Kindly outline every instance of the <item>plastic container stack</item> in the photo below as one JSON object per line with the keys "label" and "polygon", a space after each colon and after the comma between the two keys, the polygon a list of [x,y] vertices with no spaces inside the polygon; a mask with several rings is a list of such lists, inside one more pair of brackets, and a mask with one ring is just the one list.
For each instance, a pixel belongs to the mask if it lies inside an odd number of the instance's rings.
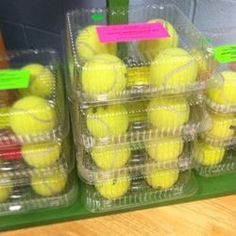
{"label": "plastic container stack", "polygon": [[203,32],[207,38],[212,41],[215,48],[215,55],[219,65],[218,71],[224,82],[218,88],[212,89],[207,89],[205,98],[209,114],[212,120],[212,125],[211,129],[201,135],[195,146],[195,150],[196,168],[200,175],[207,176],[211,176],[220,175],[236,171],[236,160],[235,156],[236,152],[236,96],[235,92],[236,86],[236,60],[235,53],[236,49],[235,44],[236,31],[235,28],[225,28],[221,30],[217,29],[213,29]]}
{"label": "plastic container stack", "polygon": [[[217,87],[220,81],[217,75],[212,76],[217,66],[214,60],[211,47],[197,30],[181,12],[173,5],[132,7],[130,10],[120,9],[111,12],[106,9],[78,10],[67,13],[67,48],[68,70],[70,77],[68,88],[71,104],[73,130],[75,143],[77,147],[77,165],[79,174],[86,185],[86,207],[93,212],[99,212],[151,204],[157,202],[179,199],[194,194],[198,187],[192,174],[193,162],[193,143],[198,133],[207,131],[211,125],[211,120],[205,107],[203,92],[206,87]],[[103,43],[99,31],[105,26],[109,36],[116,33],[116,37],[131,33],[127,28],[133,24],[137,27],[163,27],[167,32],[167,38],[161,39],[143,40]],[[129,14],[129,24],[122,25],[124,31],[117,33],[119,29],[111,28],[106,20],[111,16],[115,17],[117,25],[123,24],[123,18]]]}
{"label": "plastic container stack", "polygon": [[74,166],[73,154],[69,145],[70,141],[68,135],[69,128],[68,125],[67,108],[63,88],[63,76],[60,66],[60,62],[57,55],[54,51],[46,50],[29,50],[25,51],[20,51],[10,52],[0,58],[2,67],[0,71],[1,88],[0,93],[0,215],[32,211],[53,207],[62,207],[67,206],[73,202],[77,195],[77,185],[74,183],[75,179],[73,172]]}

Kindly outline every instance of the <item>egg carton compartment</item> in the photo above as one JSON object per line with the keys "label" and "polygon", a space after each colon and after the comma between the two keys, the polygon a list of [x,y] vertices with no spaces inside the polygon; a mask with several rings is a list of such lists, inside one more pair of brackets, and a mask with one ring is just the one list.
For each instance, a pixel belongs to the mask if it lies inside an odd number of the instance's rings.
{"label": "egg carton compartment", "polygon": [[223,82],[218,88],[213,89],[209,89],[206,94],[206,103],[214,110],[218,112],[225,113],[236,113],[236,98],[235,94],[236,84],[235,79],[236,81],[236,55],[235,57],[236,47],[235,41],[236,33],[236,27],[224,27],[219,28],[204,30],[203,33],[208,39],[212,44],[215,47],[214,52],[219,65],[217,70],[219,74],[222,78]]}
{"label": "egg carton compartment", "polygon": [[191,171],[180,172],[173,170],[166,170],[164,171],[154,172],[148,181],[144,179],[129,180],[124,177],[121,177],[117,179],[109,180],[104,183],[100,183],[96,185],[86,185],[86,193],[87,197],[86,202],[86,206],[90,212],[103,212],[116,210],[128,208],[132,207],[133,208],[142,206],[146,206],[150,205],[154,203],[167,201],[176,199],[180,199],[195,194],[198,188],[195,178]]}
{"label": "egg carton compartment", "polygon": [[212,122],[211,128],[206,131],[201,133],[200,135],[204,142],[210,145],[217,146],[225,147],[230,146],[236,144],[236,132],[235,134],[236,128],[236,114],[232,113],[233,114],[218,113],[210,109],[208,109],[208,113],[211,119],[211,124]]}
{"label": "egg carton compartment", "polygon": [[67,172],[64,168],[56,170],[51,170],[51,172],[45,173],[35,171],[33,175],[20,183],[15,178],[1,177],[0,184],[0,215],[20,214],[37,210],[52,208],[67,207],[75,201],[78,193],[76,178],[75,172]]}
{"label": "egg carton compartment", "polygon": [[131,177],[129,178],[137,178],[140,176],[145,176],[157,168],[165,170],[168,169],[178,169],[182,171],[192,168],[192,143],[186,143],[180,138],[161,138],[154,141],[144,143],[118,146],[116,145],[104,147],[93,148],[91,152],[89,153],[81,149],[77,153],[77,167],[78,173],[83,180],[84,181],[89,184],[94,184],[97,182],[103,182],[126,175]]}
{"label": "egg carton compartment", "polygon": [[0,57],[0,61],[4,62],[6,66],[0,70],[1,85],[0,96],[0,144],[7,145],[12,145],[12,141],[20,144],[46,142],[61,139],[68,134],[68,113],[64,94],[63,81],[64,77],[59,58],[56,52],[52,50],[27,50],[25,51],[17,51],[9,52],[5,55]]}
{"label": "egg carton compartment", "polygon": [[[218,86],[221,80],[216,76],[211,76],[215,71],[217,67],[213,54],[212,46],[207,41],[204,37],[178,8],[174,5],[148,5],[146,6],[137,6],[130,9],[120,9],[110,11],[107,9],[84,9],[72,11],[67,14],[67,38],[68,64],[70,73],[70,82],[71,96],[80,101],[81,106],[95,105],[99,105],[104,102],[117,102],[138,99],[143,96],[149,98],[167,94],[171,94],[190,93],[210,87]],[[101,43],[98,31],[109,24],[105,20],[108,14],[116,15],[116,24],[123,24],[123,16],[128,14],[133,16],[124,27],[132,27],[133,24],[141,24],[145,27],[151,26],[164,28],[167,32],[167,38],[161,38],[149,40],[138,40],[130,42],[108,43]],[[93,20],[93,15],[100,14],[105,19],[97,22]],[[119,33],[122,35],[129,32],[129,30]],[[111,34],[115,33],[111,28],[112,24],[110,24]]]}
{"label": "egg carton compartment", "polygon": [[196,170],[198,174],[202,176],[209,177],[226,174],[229,173],[236,172],[236,149],[235,145],[230,146],[226,147],[222,146],[216,146],[208,144],[201,140],[197,141],[196,141],[193,152],[194,160],[194,165]]}
{"label": "egg carton compartment", "polygon": [[81,110],[74,104],[72,108],[72,122],[74,126],[74,137],[77,144],[81,143],[87,149],[97,146],[103,146],[117,144],[134,143],[138,143],[154,139],[158,137],[182,137],[187,141],[193,140],[198,132],[202,132],[208,129],[211,125],[211,121],[204,105],[198,98],[189,96],[188,98],[181,97],[163,97],[155,99],[143,104],[141,103],[129,103],[121,105],[111,105],[92,108]]}
{"label": "egg carton compartment", "polygon": [[46,173],[59,169],[63,168],[68,171],[71,171],[72,168],[74,168],[75,161],[72,154],[70,144],[67,138],[63,143],[59,142],[51,142],[36,144],[17,145],[9,147],[10,146],[2,147],[0,150],[0,175],[3,177],[12,177],[20,180],[26,177],[30,176],[36,171]]}

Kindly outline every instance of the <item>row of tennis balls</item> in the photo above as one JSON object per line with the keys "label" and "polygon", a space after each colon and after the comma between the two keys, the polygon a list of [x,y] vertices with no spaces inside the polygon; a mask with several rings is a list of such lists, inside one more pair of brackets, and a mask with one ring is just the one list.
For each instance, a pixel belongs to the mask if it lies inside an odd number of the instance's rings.
{"label": "row of tennis balls", "polygon": [[[126,175],[124,175],[119,177],[101,182],[96,184],[95,187],[97,190],[101,195],[103,197],[110,200],[116,200],[128,193],[128,192],[131,188],[131,180],[130,176]],[[149,186],[154,189],[165,190],[171,189],[177,182],[179,178],[180,173],[179,170],[175,169],[167,170],[162,170],[156,169],[146,175],[145,178],[146,181]]]}
{"label": "row of tennis balls", "polygon": [[[86,120],[87,128],[89,132],[93,137],[97,138],[114,137],[118,136],[123,135],[127,132],[129,125],[129,113],[124,105],[117,104],[119,105],[111,105],[93,108],[88,109],[86,115]],[[154,127],[161,130],[175,130],[180,128],[189,121],[190,113],[190,107],[187,100],[183,97],[179,97],[177,98],[158,98],[152,99],[149,103],[147,107],[147,121]]]}
{"label": "row of tennis balls", "polygon": [[[50,172],[50,174],[46,175],[45,175],[39,172],[35,172],[31,177],[30,182],[31,186],[35,193],[36,193],[40,196],[45,197],[49,197],[57,195],[62,193],[65,188],[67,183],[68,177],[65,171],[63,170],[57,170]],[[12,193],[13,193],[14,187],[14,181],[11,180],[13,179],[7,178],[2,178],[0,182],[0,203],[6,202],[10,198]]]}
{"label": "row of tennis balls", "polygon": [[[127,144],[122,146],[112,145],[104,147],[93,147],[91,152],[91,156],[96,165],[101,169],[104,170],[118,169],[124,167],[132,157],[132,153],[130,145]],[[155,161],[165,163],[165,162],[176,161],[178,160],[178,158],[183,151],[184,146],[184,142],[182,138],[178,137],[167,137],[165,138],[159,138],[155,140],[145,143],[145,148],[150,158]]]}

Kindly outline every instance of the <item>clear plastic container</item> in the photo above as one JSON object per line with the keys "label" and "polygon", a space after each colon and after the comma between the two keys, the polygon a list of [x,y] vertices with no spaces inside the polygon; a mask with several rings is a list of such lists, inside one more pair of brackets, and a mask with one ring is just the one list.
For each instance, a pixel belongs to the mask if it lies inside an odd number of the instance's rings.
{"label": "clear plastic container", "polygon": [[93,148],[90,154],[84,150],[77,151],[77,167],[79,175],[86,183],[91,184],[107,181],[111,179],[121,177],[128,174],[132,178],[138,178],[140,175],[145,176],[156,169],[171,169],[176,168],[182,171],[192,168],[192,143],[186,143],[180,138],[164,138],[149,142],[131,145],[124,145],[120,146],[115,145],[106,147]]}
{"label": "clear plastic container", "polygon": [[6,215],[23,213],[32,211],[45,209],[50,207],[51,208],[67,207],[75,201],[78,193],[76,178],[74,172],[70,173],[66,171],[62,168],[55,171],[48,172],[43,174],[40,172],[35,172],[30,178],[21,179],[21,182],[14,177],[9,178],[1,176],[0,185],[0,215]]}
{"label": "clear plastic container", "polygon": [[51,141],[57,141],[67,135],[68,131],[68,114],[65,102],[63,83],[63,74],[59,58],[56,52],[52,50],[28,50],[24,51],[8,52],[6,56],[0,58],[1,60],[6,62],[7,67],[0,70],[1,87],[0,94],[0,143],[10,147],[13,143],[23,144],[32,143],[37,143]]}
{"label": "clear plastic container", "polygon": [[[216,86],[221,82],[217,76],[211,77],[217,66],[214,59],[211,45],[207,43],[205,39],[201,34],[175,5],[148,5],[134,7],[128,10],[119,8],[111,12],[107,9],[84,9],[73,11],[67,14],[67,28],[68,62],[70,70],[70,87],[71,91],[70,96],[79,101],[81,106],[96,105],[106,102],[118,102],[130,100],[155,97],[160,95],[171,94],[190,93],[204,89],[207,86]],[[101,44],[96,31],[97,27],[108,24],[105,19],[109,14],[116,16],[117,24],[122,21],[124,15],[128,14],[134,16],[129,20],[129,24],[140,23],[161,23],[167,30],[170,37],[166,40],[136,41],[125,43],[115,43]],[[101,15],[104,20],[98,22],[93,20],[93,16],[97,14]]]}
{"label": "clear plastic container", "polygon": [[[196,193],[198,187],[194,176],[191,171],[187,171],[181,172],[177,175],[173,171],[165,172],[156,175],[156,177],[162,177],[164,178],[155,180],[150,184],[155,184],[155,188],[151,187],[144,179],[134,179],[131,181],[127,182],[123,179],[117,180],[111,180],[96,187],[92,185],[86,185],[86,207],[92,212],[102,212],[115,210],[128,208],[132,207],[133,208],[143,206],[147,206],[155,203],[169,201],[179,199],[190,196]],[[163,187],[159,187],[159,185]]]}
{"label": "clear plastic container", "polygon": [[236,76],[236,59],[235,54],[236,46],[235,42],[236,32],[236,27],[224,27],[206,30],[202,31],[204,35],[205,35],[215,48],[215,55],[218,61],[218,66],[219,64],[218,70],[219,76],[222,76],[223,84],[216,89],[209,89],[207,93],[206,100],[207,105],[217,112],[224,113],[236,113],[236,99],[235,92],[236,84],[235,80]]}
{"label": "clear plastic container", "polygon": [[0,152],[0,175],[7,178],[16,177],[19,179],[31,176],[35,171],[41,172],[42,174],[57,170],[63,168],[69,172],[74,168],[74,159],[72,154],[71,156],[71,150],[70,144],[68,138],[61,142],[51,142],[36,144],[30,144],[1,147]]}
{"label": "clear plastic container", "polygon": [[181,136],[187,141],[193,140],[198,132],[202,132],[208,129],[211,124],[211,120],[205,108],[204,104],[201,103],[201,99],[190,96],[186,99],[182,97],[170,97],[154,99],[147,103],[146,106],[135,106],[131,103],[122,105],[113,105],[91,108],[84,110],[80,110],[78,106],[72,105],[72,114],[74,134],[75,140],[77,144],[82,143],[86,149],[89,149],[96,146],[103,146],[116,144],[137,143],[155,139],[158,137],[177,137]]}
{"label": "clear plastic container", "polygon": [[208,144],[201,140],[198,140],[195,144],[193,154],[195,160],[194,163],[195,168],[198,174],[207,177],[221,175],[233,172],[236,172],[236,149],[235,145],[231,146],[223,147],[225,146],[216,146]]}

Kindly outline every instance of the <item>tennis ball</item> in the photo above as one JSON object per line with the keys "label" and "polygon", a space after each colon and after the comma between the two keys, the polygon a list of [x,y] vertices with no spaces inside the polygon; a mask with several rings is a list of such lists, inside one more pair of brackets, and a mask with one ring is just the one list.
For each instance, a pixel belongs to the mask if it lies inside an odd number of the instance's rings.
{"label": "tennis ball", "polygon": [[125,104],[126,108],[128,112],[129,122],[133,123],[138,122],[145,122],[147,119],[147,111],[148,101],[140,101],[136,102],[130,102]]}
{"label": "tennis ball", "polygon": [[94,161],[98,167],[104,170],[116,169],[124,167],[126,163],[127,163],[131,156],[131,151],[129,145],[126,145],[119,147],[112,145],[100,148],[102,147],[95,147],[92,149],[91,156]]}
{"label": "tennis ball", "polygon": [[126,75],[126,68],[123,62],[117,57],[112,55],[106,54],[97,55],[87,62],[82,69],[82,88],[84,92],[88,95],[92,97],[100,96],[104,96],[104,98],[109,97],[115,97],[125,89],[127,80]]}
{"label": "tennis ball", "polygon": [[6,202],[10,197],[12,193],[13,189],[13,184],[11,179],[4,177],[5,178],[1,178],[0,183],[0,203]]}
{"label": "tennis ball", "polygon": [[51,96],[55,88],[55,78],[52,72],[47,68],[39,64],[30,64],[24,67],[21,69],[29,71],[30,77],[29,88],[19,90],[22,96],[32,95],[39,96],[45,98]]}
{"label": "tennis ball", "polygon": [[156,189],[156,188],[167,189],[171,188],[177,181],[179,177],[179,170],[175,169],[169,170],[163,170],[157,169],[152,171],[146,175],[146,180],[149,185],[153,188]]}
{"label": "tennis ball", "polygon": [[193,56],[191,56],[188,52],[183,49],[179,48],[169,48],[159,53],[155,58],[151,65],[150,70],[150,84],[158,88],[174,88],[183,87],[191,85],[196,81],[198,70],[198,66],[196,61]]}
{"label": "tennis ball", "polygon": [[127,176],[122,176],[117,178],[108,180],[103,182],[97,183],[95,186],[98,192],[105,198],[111,200],[115,200],[123,196],[128,192],[131,182],[129,177]]}
{"label": "tennis ball", "polygon": [[115,55],[117,50],[117,46],[115,43],[109,44],[105,44],[100,42],[97,32],[96,28],[100,26],[98,26],[92,25],[87,27],[80,31],[76,39],[76,47],[77,53],[81,61],[85,61],[89,60],[93,57],[98,54],[105,54],[103,53],[111,54]]}
{"label": "tennis ball", "polygon": [[18,135],[38,135],[47,132],[51,132],[55,125],[56,120],[55,112],[53,108],[49,105],[48,101],[42,98],[34,96],[27,96],[17,101],[12,107],[10,111],[10,126],[13,131]]}
{"label": "tennis ball", "polygon": [[188,122],[189,118],[190,110],[187,100],[182,97],[178,98],[159,98],[151,100],[147,109],[148,121],[155,127],[159,129],[175,129],[179,128],[183,125]]}
{"label": "tennis ball", "polygon": [[236,105],[236,92],[235,94],[236,88],[236,72],[230,71],[225,71],[221,73],[221,75],[224,80],[223,84],[217,87],[209,88],[207,92],[207,95],[209,99],[213,102],[217,104],[226,105]]}
{"label": "tennis ball", "polygon": [[158,39],[154,40],[142,41],[138,43],[138,46],[140,50],[145,56],[151,60],[155,58],[156,55],[162,51],[168,48],[174,48],[178,46],[179,39],[176,31],[172,25],[168,22],[162,19],[155,19],[147,22],[150,23],[162,23],[168,32],[169,36],[168,38]]}
{"label": "tennis ball", "polygon": [[68,177],[64,170],[56,170],[49,173],[47,173],[47,174],[36,171],[35,171],[31,177],[31,186],[34,191],[38,194],[44,197],[48,197],[56,195],[61,193],[65,188],[67,181]]}
{"label": "tennis ball", "polygon": [[219,164],[223,160],[225,152],[225,150],[223,147],[219,147],[213,146],[203,143],[197,143],[197,144],[194,151],[195,158],[198,163],[204,166],[213,166]]}
{"label": "tennis ball", "polygon": [[162,161],[160,162],[167,161],[177,161],[179,156],[183,151],[183,146],[184,146],[182,138],[176,138],[167,137],[163,138],[158,138],[152,141],[145,144],[145,145],[147,152],[151,158],[157,161]]}
{"label": "tennis ball", "polygon": [[25,162],[29,165],[36,168],[44,168],[52,166],[55,162],[59,159],[61,150],[61,145],[56,142],[50,142],[52,143],[32,144],[22,145],[22,155]]}
{"label": "tennis ball", "polygon": [[127,111],[123,105],[112,105],[110,106],[106,106],[88,109],[86,120],[88,130],[94,137],[98,138],[102,138],[110,136],[117,136],[125,134],[128,128],[129,123]]}
{"label": "tennis ball", "polygon": [[0,129],[3,129],[9,127],[9,123],[10,113],[9,115],[10,108],[8,107],[4,107],[0,108]]}
{"label": "tennis ball", "polygon": [[205,135],[212,138],[225,140],[226,139],[232,138],[234,135],[235,131],[233,127],[236,126],[236,117],[233,115],[223,115],[211,113],[210,112],[212,123],[211,129],[206,132],[205,131]]}

